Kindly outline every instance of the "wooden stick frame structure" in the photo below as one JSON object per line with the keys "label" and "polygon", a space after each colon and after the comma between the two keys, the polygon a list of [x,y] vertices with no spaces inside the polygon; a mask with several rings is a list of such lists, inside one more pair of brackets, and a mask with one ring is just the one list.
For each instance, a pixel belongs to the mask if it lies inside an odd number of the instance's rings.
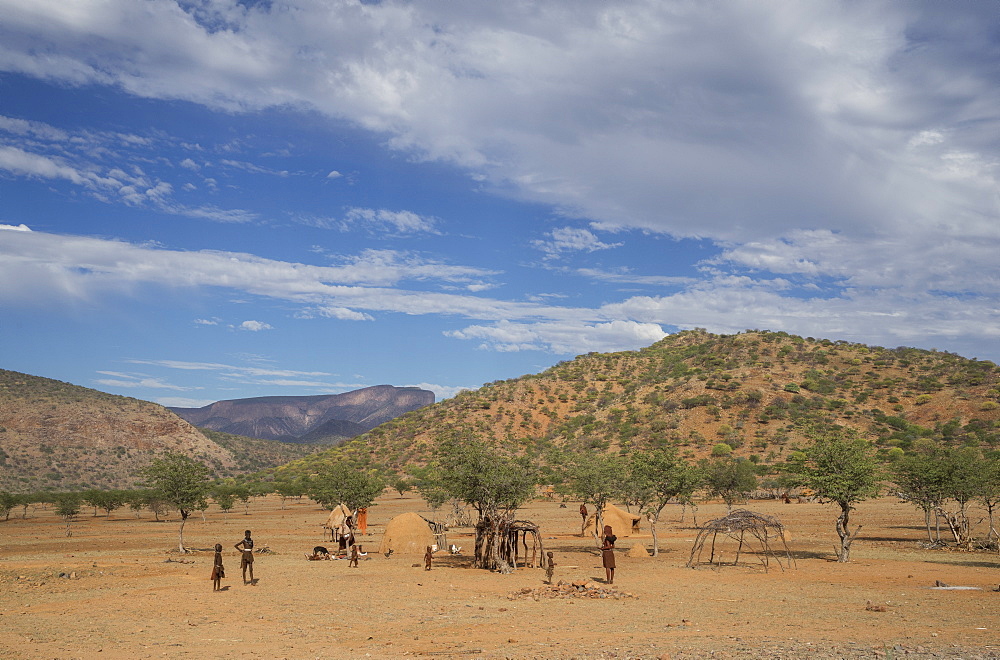
{"label": "wooden stick frame structure", "polygon": [[[757,513],[743,509],[737,509],[721,518],[711,520],[701,528],[696,539],[686,566],[691,568],[700,563],[716,564],[716,544],[719,534],[738,543],[733,566],[738,565],[742,553],[755,553],[767,572],[772,558],[782,571],[787,567],[791,568],[796,565],[788,547],[783,524],[776,517]],[[706,563],[701,560],[705,544],[710,540],[709,558]],[[782,549],[776,552],[772,546],[772,540],[780,540]],[[721,565],[721,552],[718,564]]]}

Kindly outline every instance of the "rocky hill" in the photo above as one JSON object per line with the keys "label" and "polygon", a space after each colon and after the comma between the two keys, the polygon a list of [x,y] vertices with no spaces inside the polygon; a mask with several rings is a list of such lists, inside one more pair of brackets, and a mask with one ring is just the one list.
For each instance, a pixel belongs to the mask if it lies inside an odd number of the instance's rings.
{"label": "rocky hill", "polygon": [[305,442],[334,444],[356,436],[402,414],[434,403],[434,392],[413,387],[396,387],[388,385],[378,385],[340,394],[308,396],[273,396],[219,401],[201,408],[169,408],[176,414],[196,426],[245,436],[289,442]]}
{"label": "rocky hill", "polygon": [[591,353],[554,366],[542,373],[493,383],[395,419],[338,448],[287,466],[287,470],[309,469],[314,462],[346,457],[399,470],[425,461],[444,438],[477,438],[503,445],[545,462],[554,447],[572,451],[627,451],[661,445],[673,445],[688,459],[703,458],[724,442],[735,454],[763,464],[783,460],[794,448],[809,444],[814,427],[835,424],[854,428],[877,443],[884,454],[896,446],[904,450],[921,437],[1000,448],[1000,369],[992,362],[969,359],[950,353],[901,347],[893,349],[755,330],[728,336],[688,330],[670,336],[642,350],[605,354]]}
{"label": "rocky hill", "polygon": [[45,490],[70,490],[88,487],[131,488],[139,483],[139,472],[156,453],[168,450],[199,458],[209,465],[217,476],[233,476],[275,466],[306,455],[314,448],[222,434],[206,434],[161,406],[132,398],[117,396],[63,382],[0,369],[0,489],[18,492]]}

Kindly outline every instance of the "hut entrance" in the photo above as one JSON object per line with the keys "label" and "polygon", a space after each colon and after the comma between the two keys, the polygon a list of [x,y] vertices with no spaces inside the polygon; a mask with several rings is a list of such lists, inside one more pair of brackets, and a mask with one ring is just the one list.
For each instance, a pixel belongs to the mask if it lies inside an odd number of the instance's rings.
{"label": "hut entrance", "polygon": [[790,568],[795,564],[788,548],[783,524],[775,517],[740,509],[736,510],[721,518],[709,521],[699,532],[691,552],[687,567],[692,567],[701,562],[705,544],[710,541],[708,564],[722,563],[722,550],[721,543],[727,540],[737,544],[733,565],[738,564],[741,553],[755,553],[767,572],[772,558],[783,571],[782,556],[772,548],[772,540],[780,540],[785,562]]}

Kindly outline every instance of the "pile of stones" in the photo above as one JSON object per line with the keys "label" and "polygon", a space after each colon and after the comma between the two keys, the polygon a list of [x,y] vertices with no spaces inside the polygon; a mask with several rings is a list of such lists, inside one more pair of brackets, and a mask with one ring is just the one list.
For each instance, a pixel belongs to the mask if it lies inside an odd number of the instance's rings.
{"label": "pile of stones", "polygon": [[560,580],[558,583],[535,588],[525,587],[508,595],[509,600],[531,599],[537,601],[541,599],[569,599],[578,598],[601,599],[614,599],[619,600],[627,598],[639,598],[634,593],[619,591],[613,586],[600,584],[590,580],[579,580],[568,582]]}

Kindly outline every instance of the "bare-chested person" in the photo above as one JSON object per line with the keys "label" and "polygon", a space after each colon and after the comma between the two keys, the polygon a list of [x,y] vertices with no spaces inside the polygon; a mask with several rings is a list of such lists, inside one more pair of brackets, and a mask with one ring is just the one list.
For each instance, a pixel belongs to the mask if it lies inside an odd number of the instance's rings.
{"label": "bare-chested person", "polygon": [[554,561],[553,552],[550,551],[546,553],[547,557],[546,575],[547,583],[552,585],[552,580],[554,572],[555,565],[556,565]]}
{"label": "bare-chested person", "polygon": [[359,557],[359,549],[356,544],[351,546],[349,558],[349,567],[358,567]]}
{"label": "bare-chested person", "polygon": [[427,571],[431,570],[433,557],[433,552],[431,546],[427,546],[424,557],[425,566],[425,570]]}
{"label": "bare-chested person", "polygon": [[253,552],[254,542],[251,537],[251,530],[245,530],[245,538],[233,546],[241,552],[241,566],[244,585],[248,584],[247,581],[247,574],[249,570],[250,579],[249,583],[252,587],[254,584],[253,566],[254,560]]}

